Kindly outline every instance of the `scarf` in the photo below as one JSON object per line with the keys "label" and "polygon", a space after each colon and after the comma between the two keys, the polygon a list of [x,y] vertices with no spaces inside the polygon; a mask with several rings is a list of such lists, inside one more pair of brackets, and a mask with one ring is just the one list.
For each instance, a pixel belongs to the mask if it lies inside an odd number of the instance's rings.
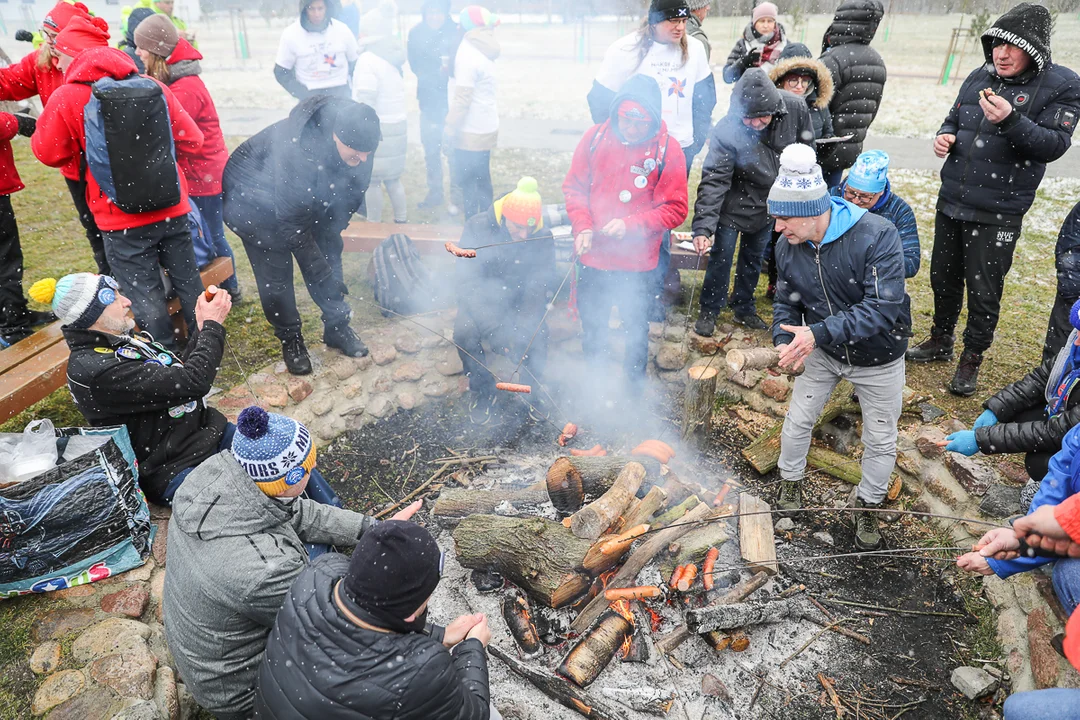
{"label": "scarf", "polygon": [[1074,329],[1069,336],[1066,346],[1060,351],[1055,361],[1046,390],[1046,398],[1048,402],[1046,410],[1049,417],[1053,417],[1065,410],[1069,396],[1073,390],[1080,382],[1080,346],[1075,345],[1078,331]]}
{"label": "scarf", "polygon": [[751,22],[744,31],[744,39],[747,44],[747,51],[759,50],[761,60],[758,66],[775,65],[778,61],[786,43],[783,26],[778,22],[773,32],[767,35],[760,35],[753,27]]}

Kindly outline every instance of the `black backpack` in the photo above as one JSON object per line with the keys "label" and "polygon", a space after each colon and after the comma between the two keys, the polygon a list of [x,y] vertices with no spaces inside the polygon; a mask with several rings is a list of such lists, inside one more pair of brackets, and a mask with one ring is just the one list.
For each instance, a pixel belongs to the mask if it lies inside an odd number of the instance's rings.
{"label": "black backpack", "polygon": [[374,251],[369,269],[369,278],[373,286],[375,299],[385,317],[394,314],[407,315],[429,311],[436,305],[430,271],[423,263],[411,239],[407,235],[395,233],[382,242]]}
{"label": "black backpack", "polygon": [[133,214],[155,211],[174,206],[181,202],[181,188],[167,103],[161,85],[149,78],[133,74],[123,79],[103,78],[93,83],[91,97],[84,109],[85,157],[87,166],[105,195],[123,212]]}

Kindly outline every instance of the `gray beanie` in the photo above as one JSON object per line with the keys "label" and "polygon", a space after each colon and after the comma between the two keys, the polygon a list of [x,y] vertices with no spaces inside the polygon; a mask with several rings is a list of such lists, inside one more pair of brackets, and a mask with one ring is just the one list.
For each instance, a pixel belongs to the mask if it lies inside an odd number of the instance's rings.
{"label": "gray beanie", "polygon": [[169,57],[176,47],[179,41],[179,33],[169,17],[162,14],[155,14],[139,23],[134,32],[134,39],[137,48],[147,51],[164,58]]}

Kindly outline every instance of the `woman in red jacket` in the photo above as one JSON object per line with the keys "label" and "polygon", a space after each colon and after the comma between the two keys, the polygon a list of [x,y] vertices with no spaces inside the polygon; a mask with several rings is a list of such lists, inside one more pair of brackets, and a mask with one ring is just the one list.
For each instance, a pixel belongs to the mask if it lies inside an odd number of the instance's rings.
{"label": "woman in red jacket", "polygon": [[[189,327],[194,328],[194,306],[203,289],[195,259],[187,216],[190,210],[185,178],[178,168],[179,203],[161,209],[129,214],[114,204],[89,168],[85,172],[88,205],[103,236],[112,274],[132,303],[132,311],[140,327],[168,346],[175,346],[161,274],[163,268],[168,271]],[[137,73],[133,61],[122,51],[107,47],[108,34],[88,21],[77,17],[57,37],[53,47],[59,54],[58,66],[65,74],[65,84],[55,91],[39,120],[31,143],[34,154],[45,165],[61,168],[86,153],[85,110],[95,82],[105,78],[120,80]],[[175,150],[179,156],[197,153],[203,142],[202,132],[166,86],[159,84],[167,107]],[[122,149],[138,157],[160,157],[167,149],[158,147],[139,148],[137,138],[129,137],[130,147],[122,148],[109,147],[111,157]]]}
{"label": "woman in red jacket", "polygon": [[5,348],[31,335],[33,326],[56,318],[50,313],[30,311],[22,288],[23,269],[23,259],[17,223],[10,197],[14,193],[24,188],[16,168],[10,142],[18,133],[28,137],[34,133],[35,119],[29,116],[0,112],[0,348]]}
{"label": "woman in red jacket", "polygon": [[[187,110],[205,136],[200,153],[179,158],[180,166],[187,180],[190,199],[198,208],[210,231],[216,256],[234,258],[233,252],[226,239],[223,218],[222,175],[229,156],[220,126],[218,114],[209,92],[199,75],[201,71],[200,61],[204,56],[186,40],[181,38],[176,27],[166,15],[158,14],[144,19],[134,30],[135,52],[146,68],[146,74],[168,86],[182,106]],[[241,299],[238,281],[235,274],[220,285],[230,293],[235,304]]]}
{"label": "woman in red jacket", "polygon": [[599,366],[608,352],[608,326],[612,305],[618,306],[620,319],[626,334],[624,373],[630,395],[641,394],[648,354],[648,309],[655,293],[649,273],[657,267],[661,243],[666,233],[684,222],[688,209],[685,157],[677,141],[670,137],[661,116],[661,92],[655,79],[637,74],[628,80],[611,104],[609,120],[588,130],[577,146],[563,189],[575,237],[575,250],[581,262],[577,283],[577,297],[583,332],[583,352],[597,376],[604,370]]}
{"label": "woman in red jacket", "polygon": [[[54,40],[73,18],[80,17],[89,20],[91,16],[86,6],[81,2],[72,3],[65,0],[59,0],[46,16],[40,29],[43,42],[40,47],[24,57],[20,62],[0,69],[0,101],[20,101],[38,95],[43,108],[47,105],[52,95],[64,82],[63,73],[56,67],[57,57],[53,47]],[[110,269],[104,250],[102,235],[95,222],[86,200],[85,183],[80,182],[78,156],[60,169],[65,180],[93,253],[99,274],[110,275]],[[107,31],[107,22],[98,18],[97,22]]]}

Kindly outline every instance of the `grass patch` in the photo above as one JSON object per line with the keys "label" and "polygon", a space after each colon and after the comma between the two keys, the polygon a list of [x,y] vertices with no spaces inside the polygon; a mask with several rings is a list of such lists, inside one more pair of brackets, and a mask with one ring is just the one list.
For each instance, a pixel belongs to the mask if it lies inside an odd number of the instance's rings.
{"label": "grass patch", "polygon": [[0,602],[0,701],[0,720],[19,720],[30,717],[30,705],[39,680],[29,669],[28,660],[32,646],[31,628],[37,617],[56,606],[56,601],[36,596],[24,596]]}

